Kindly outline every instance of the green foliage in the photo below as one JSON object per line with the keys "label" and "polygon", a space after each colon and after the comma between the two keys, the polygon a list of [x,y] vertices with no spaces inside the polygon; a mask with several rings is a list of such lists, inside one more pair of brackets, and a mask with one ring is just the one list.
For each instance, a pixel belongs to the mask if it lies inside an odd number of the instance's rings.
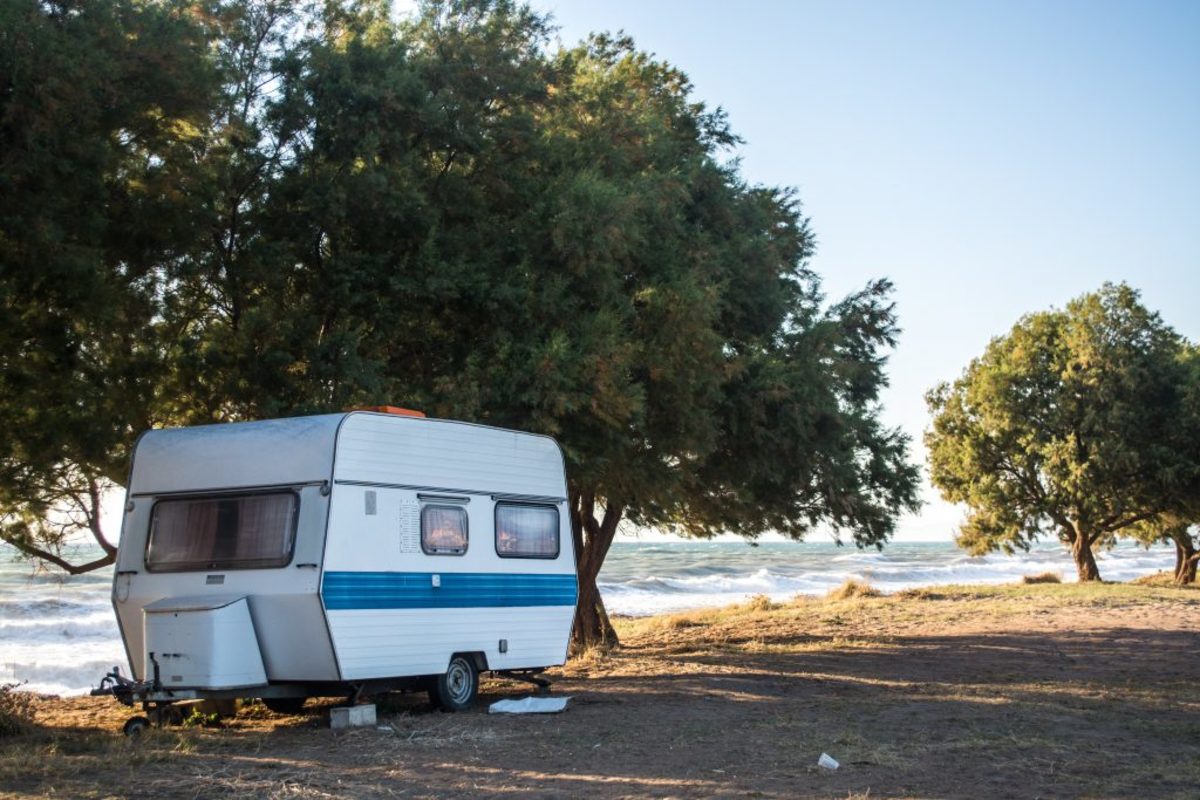
{"label": "green foliage", "polygon": [[156,421],[156,386],[165,364],[156,325],[163,267],[187,236],[186,167],[189,134],[205,112],[211,80],[204,55],[205,39],[184,5],[168,3],[5,0],[0,6],[0,422],[0,536],[29,552],[55,561],[65,534],[85,528],[110,552],[90,496],[91,488],[125,480],[129,448],[136,434]]}
{"label": "green foliage", "polygon": [[221,723],[221,715],[216,712],[211,712],[205,713],[199,708],[193,708],[182,720],[180,724],[186,728],[211,727],[220,727]]}
{"label": "green foliage", "polygon": [[973,552],[1025,549],[1040,536],[1053,535],[1072,546],[1082,578],[1098,578],[1091,550],[1133,532],[1135,526],[1181,506],[1200,473],[1200,433],[1194,400],[1197,376],[1188,344],[1138,301],[1137,293],[1122,283],[1073,300],[1066,309],[1032,314],[1020,320],[1010,333],[991,342],[983,356],[973,361],[957,381],[937,387],[927,397],[934,420],[926,436],[932,480],[947,500],[968,504],[971,514],[957,537],[960,545]]}

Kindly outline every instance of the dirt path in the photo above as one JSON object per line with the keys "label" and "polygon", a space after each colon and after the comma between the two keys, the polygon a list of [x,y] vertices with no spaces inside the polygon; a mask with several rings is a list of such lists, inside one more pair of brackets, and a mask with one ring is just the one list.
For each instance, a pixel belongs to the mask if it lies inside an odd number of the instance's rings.
{"label": "dirt path", "polygon": [[[0,742],[0,795],[16,797],[644,797],[1198,797],[1200,785],[1200,592],[1143,587],[1040,586],[949,590],[906,597],[803,602],[622,622],[626,646],[611,656],[579,660],[559,672],[555,692],[574,698],[564,715],[520,717],[431,712],[421,696],[389,697],[380,712],[386,730],[329,731],[314,701],[309,716],[285,719],[253,706],[218,728],[155,731],[135,746],[112,733],[129,713],[102,699],[44,700],[39,707],[40,734]],[[484,703],[523,692],[519,685],[485,683]],[[822,751],[842,762],[836,773],[815,766]]]}

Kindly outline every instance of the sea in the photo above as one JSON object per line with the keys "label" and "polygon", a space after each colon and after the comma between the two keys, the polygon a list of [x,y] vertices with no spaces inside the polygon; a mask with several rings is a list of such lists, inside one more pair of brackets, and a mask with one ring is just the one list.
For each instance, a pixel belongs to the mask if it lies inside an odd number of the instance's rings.
{"label": "sea", "polygon": [[[1037,544],[1029,553],[972,557],[948,542],[893,542],[879,552],[824,542],[761,542],[755,547],[741,541],[671,541],[619,541],[613,544],[598,582],[610,613],[639,616],[737,603],[759,593],[779,602],[798,595],[821,595],[850,578],[866,582],[885,592],[944,584],[993,584],[1019,581],[1025,575],[1057,571],[1065,581],[1074,580],[1074,568],[1066,549],[1054,543]],[[59,695],[84,694],[116,664],[128,675],[128,668],[110,600],[112,568],[73,577],[35,568],[6,545],[0,545],[0,684],[20,683],[21,689]],[[1174,551],[1162,545],[1147,549],[1129,542],[1097,555],[1101,576],[1108,581],[1124,581],[1173,567]],[[76,555],[82,559],[94,555],[85,551]]]}

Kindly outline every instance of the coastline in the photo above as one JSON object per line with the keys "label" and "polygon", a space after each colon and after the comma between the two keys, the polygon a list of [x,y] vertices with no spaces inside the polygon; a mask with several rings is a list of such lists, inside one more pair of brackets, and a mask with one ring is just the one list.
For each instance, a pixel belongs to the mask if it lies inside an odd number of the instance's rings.
{"label": "coastline", "polygon": [[[572,697],[567,713],[542,717],[488,716],[484,706],[495,699],[526,694],[523,684],[485,681],[480,709],[456,716],[433,713],[422,695],[390,696],[379,705],[383,730],[329,731],[321,719],[330,704],[311,700],[305,716],[281,717],[253,705],[214,728],[172,728],[153,732],[133,747],[115,731],[129,713],[108,698],[38,698],[35,732],[0,741],[0,797],[163,797],[496,796],[849,797],[910,796],[1193,796],[1200,781],[1200,702],[1194,694],[1200,590],[1145,583],[935,587],[880,597],[806,598],[779,604],[762,597],[738,606],[616,621],[624,646],[610,653],[591,652],[554,671],[555,693]],[[836,773],[815,766],[822,751],[842,762]]]}

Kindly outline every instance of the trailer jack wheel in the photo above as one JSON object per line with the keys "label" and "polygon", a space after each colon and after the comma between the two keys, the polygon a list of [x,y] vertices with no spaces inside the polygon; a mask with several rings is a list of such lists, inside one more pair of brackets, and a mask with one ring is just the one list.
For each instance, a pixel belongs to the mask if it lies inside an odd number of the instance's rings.
{"label": "trailer jack wheel", "polygon": [[125,736],[134,739],[140,738],[143,733],[150,727],[150,721],[147,717],[141,716],[135,716],[126,721],[123,726],[122,731]]}
{"label": "trailer jack wheel", "polygon": [[452,657],[445,673],[435,677],[433,689],[429,692],[431,701],[442,710],[454,712],[466,710],[474,703],[477,694],[479,674],[474,662],[470,657],[460,655]]}

